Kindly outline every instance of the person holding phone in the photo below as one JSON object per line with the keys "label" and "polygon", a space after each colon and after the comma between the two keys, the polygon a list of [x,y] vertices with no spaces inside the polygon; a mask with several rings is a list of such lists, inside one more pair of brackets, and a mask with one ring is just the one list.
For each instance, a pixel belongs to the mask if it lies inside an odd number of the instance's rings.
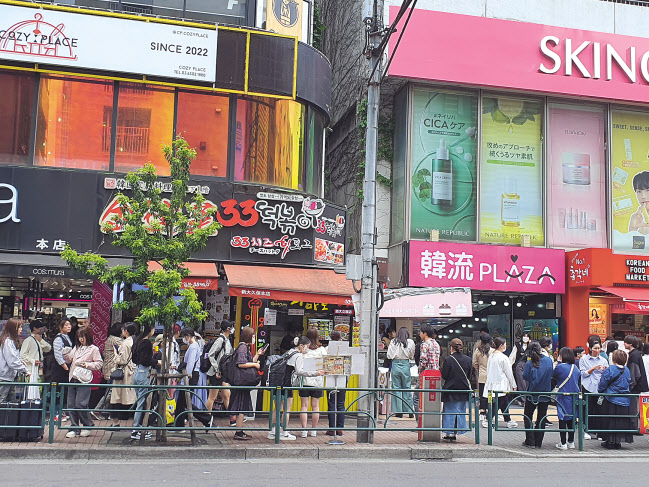
{"label": "person holding phone", "polygon": [[[580,360],[580,370],[582,382],[582,391],[588,393],[597,394],[598,390],[598,386],[602,376],[603,371],[609,367],[608,359],[600,354],[602,350],[601,339],[598,335],[591,335],[588,339],[588,343],[589,355],[584,355]],[[597,404],[598,396],[594,395],[588,395],[588,409],[589,415],[597,415],[598,406]],[[595,430],[600,429],[598,418],[589,418],[589,429]],[[591,435],[585,431],[583,439],[591,439]]]}

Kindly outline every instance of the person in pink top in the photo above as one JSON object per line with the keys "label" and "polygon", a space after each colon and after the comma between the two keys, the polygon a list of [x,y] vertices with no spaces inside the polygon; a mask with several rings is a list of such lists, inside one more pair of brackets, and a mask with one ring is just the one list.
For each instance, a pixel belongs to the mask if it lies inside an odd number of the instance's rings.
{"label": "person in pink top", "polygon": [[439,363],[441,349],[440,346],[434,338],[434,328],[430,324],[425,324],[421,326],[419,334],[422,341],[421,346],[421,353],[419,367],[419,371],[420,375],[424,370],[440,370]]}
{"label": "person in pink top", "polygon": [[[93,376],[92,371],[101,370],[103,362],[99,348],[93,344],[92,330],[88,327],[78,329],[76,345],[65,358],[70,361],[69,379],[71,383],[90,383]],[[89,412],[80,410],[88,409],[91,391],[90,386],[73,386],[68,389],[67,406],[70,411],[71,426],[78,428],[70,430],[66,435],[66,438],[74,438],[78,436],[86,437],[90,435],[90,430],[81,430],[78,425],[93,426]]]}

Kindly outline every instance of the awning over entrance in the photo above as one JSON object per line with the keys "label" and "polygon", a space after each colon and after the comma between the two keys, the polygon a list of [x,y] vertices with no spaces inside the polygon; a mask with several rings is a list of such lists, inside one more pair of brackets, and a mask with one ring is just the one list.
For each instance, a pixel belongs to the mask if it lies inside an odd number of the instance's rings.
{"label": "awning over entrance", "polygon": [[472,317],[472,297],[470,288],[404,288],[402,289],[390,290],[385,292],[385,302],[380,312],[380,318],[395,318],[400,317],[407,318]]}
{"label": "awning over entrance", "polygon": [[624,311],[630,314],[649,314],[649,288],[631,287],[623,287],[601,286],[599,289],[610,294],[620,297],[624,303]]}
{"label": "awning over entrance", "polygon": [[[183,279],[182,284],[184,289],[191,287],[197,290],[200,289],[218,289],[218,272],[215,263],[185,262],[184,265],[190,272],[189,276]],[[156,262],[150,261],[148,265],[150,271],[161,269],[161,266]]]}
{"label": "awning over entrance", "polygon": [[233,265],[224,265],[228,279],[230,295],[240,297],[254,297],[286,301],[292,301],[315,302],[342,305],[352,305],[351,296],[355,293],[352,283],[346,279],[345,275],[337,274],[332,270],[324,269],[308,269],[276,267]]}

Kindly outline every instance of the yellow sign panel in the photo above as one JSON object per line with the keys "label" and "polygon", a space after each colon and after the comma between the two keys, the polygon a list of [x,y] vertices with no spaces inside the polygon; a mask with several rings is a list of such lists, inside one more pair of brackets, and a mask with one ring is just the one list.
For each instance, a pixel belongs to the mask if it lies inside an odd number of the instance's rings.
{"label": "yellow sign panel", "polygon": [[294,36],[301,40],[302,28],[302,14],[303,16],[302,0],[267,0],[266,29],[279,34]]}

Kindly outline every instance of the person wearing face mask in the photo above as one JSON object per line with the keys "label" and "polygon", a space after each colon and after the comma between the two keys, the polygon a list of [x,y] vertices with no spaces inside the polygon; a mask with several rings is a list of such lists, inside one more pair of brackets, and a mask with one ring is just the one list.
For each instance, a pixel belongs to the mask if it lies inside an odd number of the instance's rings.
{"label": "person wearing face mask", "polygon": [[[132,385],[134,381],[134,374],[137,366],[133,363],[132,349],[135,337],[137,334],[137,326],[133,322],[124,323],[124,328],[122,334],[124,339],[119,346],[113,371],[120,367],[123,371],[123,379],[112,381],[116,385]],[[127,420],[132,415],[129,411],[138,398],[134,388],[112,388],[110,399],[111,408],[117,410],[112,413],[113,427],[120,427],[120,420]]]}
{"label": "person wearing face mask", "polygon": [[[526,363],[523,376],[528,383],[527,391],[531,392],[550,392],[552,389],[551,382],[553,370],[553,362],[551,358],[542,353],[543,347],[537,342],[534,341],[530,343],[529,352],[530,360]],[[537,431],[526,431],[526,438],[522,445],[541,449],[545,431],[545,424],[547,420],[547,412],[550,400],[550,396],[537,395],[529,395],[526,400],[524,411],[525,428],[528,430],[534,429]],[[537,411],[536,421],[533,427],[533,415],[535,410]]]}
{"label": "person wearing face mask", "polygon": [[[229,386],[230,384],[224,383],[220,369],[220,361],[224,356],[233,353],[233,348],[229,338],[235,332],[234,322],[228,320],[223,320],[220,325],[221,333],[217,339],[213,343],[211,348],[208,352],[208,356],[211,366],[206,375],[210,386]],[[208,412],[211,412],[214,403],[220,391],[223,400],[223,404],[227,411],[230,399],[230,389],[209,389],[209,394],[205,404]],[[231,422],[236,422],[236,418],[231,418]]]}
{"label": "person wearing face mask", "polygon": [[[312,429],[310,433],[312,437],[316,437],[319,418],[319,403],[324,394],[322,388],[324,388],[324,378],[319,375],[301,375],[298,385],[304,388],[299,392],[301,407],[301,412],[300,416],[302,427],[306,429],[308,420],[308,407],[310,402],[312,411],[311,422]],[[304,356],[306,358],[320,359],[327,354],[326,349],[320,343],[318,330],[314,328],[309,328],[306,333],[306,338],[310,340],[310,345]],[[305,430],[300,434],[303,438],[307,437],[307,431]]]}
{"label": "person wearing face mask", "polygon": [[[579,392],[579,370],[575,363],[574,351],[568,347],[562,347],[559,352],[558,363],[553,372],[553,378],[556,382],[559,393],[575,393]],[[576,398],[574,395],[556,395],[557,411],[560,429],[573,429],[576,410],[575,406]],[[566,431],[560,432],[560,442],[554,446],[561,450],[574,449],[574,431],[567,432],[567,443],[566,440]]]}
{"label": "person wearing face mask", "polygon": [[[67,383],[69,380],[69,361],[64,356],[72,350],[73,344],[69,336],[72,328],[70,321],[67,317],[63,317],[59,323],[59,333],[55,338],[53,342],[53,347],[54,359],[51,364],[51,382],[62,383]],[[58,422],[59,416],[63,411],[58,411],[60,402],[57,399],[57,412],[54,420]],[[59,393],[64,395],[63,404],[67,404],[67,390],[59,391]],[[64,414],[60,420],[66,421],[70,418]]]}
{"label": "person wearing face mask", "polygon": [[[208,397],[207,390],[199,387],[207,385],[207,375],[199,370],[200,358],[202,349],[200,344],[193,329],[189,328],[184,328],[181,332],[182,341],[187,347],[184,358],[184,362],[179,366],[180,370],[186,370],[189,386],[200,386],[191,390],[194,394],[191,394],[192,412],[194,418],[201,422],[204,426],[211,427],[213,420],[212,415],[202,411],[205,406]],[[181,426],[185,425],[188,418],[186,396],[185,392],[181,390],[178,394],[176,412],[176,426]]]}
{"label": "person wearing face mask", "polygon": [[[499,408],[502,412],[508,428],[515,428],[519,425],[516,421],[512,420],[510,414],[507,412],[509,401],[508,391],[517,391],[517,386],[512,371],[509,359],[505,354],[506,346],[506,340],[501,337],[494,338],[494,352],[488,357],[486,380],[483,395],[487,399],[489,392],[499,391],[497,407],[492,408],[492,416],[495,418]],[[482,421],[482,427],[488,427],[488,421],[492,418],[488,418]]]}
{"label": "person wearing face mask", "polygon": [[[287,352],[288,356],[287,364],[284,376],[284,382],[283,387],[296,387],[301,381],[302,377],[315,377],[324,375],[324,370],[319,370],[315,372],[309,372],[304,370],[304,360],[305,356],[309,351],[312,343],[310,339],[306,337],[299,337],[294,338],[295,347]],[[283,413],[282,423],[288,426],[290,418],[289,410],[290,412],[293,402],[293,394],[289,394],[286,401],[286,408]],[[284,430],[280,435],[280,440],[285,441],[287,440],[292,441],[296,439],[296,436]],[[273,426],[268,434],[268,439],[275,440],[275,430]]]}
{"label": "person wearing face mask", "polygon": [[[589,355],[584,355],[580,360],[580,368],[582,388],[583,392],[594,393],[588,396],[588,409],[589,415],[597,415],[598,406],[597,404],[598,396],[594,395],[598,392],[598,386],[602,376],[603,371],[607,369],[609,365],[607,358],[601,355],[602,348],[601,343],[601,338],[597,335],[591,335],[588,339],[588,343]],[[599,430],[599,418],[589,418],[589,429],[595,430]],[[583,439],[591,439],[591,435],[585,431]]]}
{"label": "person wearing face mask", "polygon": [[[524,333],[520,341],[514,345],[509,356],[513,372],[517,385],[518,391],[525,391],[527,388],[527,384],[523,377],[523,371],[529,354],[527,353],[530,341],[530,337],[528,333]],[[525,396],[521,395],[515,400],[522,406],[524,406],[525,400]]]}
{"label": "person wearing face mask", "polygon": [[443,389],[447,391],[442,393],[442,401],[445,413],[442,417],[442,424],[445,429],[443,439],[455,442],[457,434],[463,434],[466,432],[457,430],[467,430],[466,412],[469,399],[469,394],[465,392],[448,392],[453,390],[460,391],[472,390],[470,379],[472,374],[472,359],[463,353],[463,344],[461,339],[455,338],[450,341],[450,355],[444,360],[441,373],[444,381]]}

